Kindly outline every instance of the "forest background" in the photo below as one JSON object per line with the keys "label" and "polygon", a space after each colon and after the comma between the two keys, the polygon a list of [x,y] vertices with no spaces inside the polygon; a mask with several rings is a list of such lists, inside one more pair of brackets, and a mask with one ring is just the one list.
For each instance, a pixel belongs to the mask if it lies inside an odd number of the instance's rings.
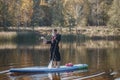
{"label": "forest background", "polygon": [[0,0],[0,27],[2,27],[4,31],[5,30],[10,27],[33,27],[47,26],[51,27],[51,26],[72,27],[76,27],[95,26],[100,26],[115,27],[119,28],[120,26],[120,0]]}

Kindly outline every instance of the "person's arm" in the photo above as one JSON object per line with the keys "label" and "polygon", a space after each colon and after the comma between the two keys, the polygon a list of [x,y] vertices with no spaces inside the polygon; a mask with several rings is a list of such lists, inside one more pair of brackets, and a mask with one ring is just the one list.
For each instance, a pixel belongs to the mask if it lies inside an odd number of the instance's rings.
{"label": "person's arm", "polygon": [[51,44],[51,41],[47,40],[45,37],[41,37],[41,38],[43,41],[43,43],[47,44]]}
{"label": "person's arm", "polygon": [[51,41],[46,41],[46,44],[51,44]]}

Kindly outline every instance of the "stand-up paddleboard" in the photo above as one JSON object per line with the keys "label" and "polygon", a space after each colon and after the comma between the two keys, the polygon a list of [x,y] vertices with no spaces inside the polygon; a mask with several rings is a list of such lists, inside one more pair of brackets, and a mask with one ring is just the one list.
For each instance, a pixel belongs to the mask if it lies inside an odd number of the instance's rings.
{"label": "stand-up paddleboard", "polygon": [[10,72],[21,73],[48,73],[61,72],[66,72],[78,70],[83,70],[88,68],[88,65],[86,64],[76,64],[74,65],[69,67],[67,66],[60,66],[60,68],[50,68],[50,69],[47,67],[34,67],[20,68],[14,68],[10,69]]}

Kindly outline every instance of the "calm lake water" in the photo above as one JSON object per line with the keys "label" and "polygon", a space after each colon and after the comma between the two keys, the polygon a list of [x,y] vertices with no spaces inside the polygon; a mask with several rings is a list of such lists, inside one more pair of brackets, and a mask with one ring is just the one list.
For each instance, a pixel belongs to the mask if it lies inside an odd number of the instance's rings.
{"label": "calm lake water", "polygon": [[62,59],[61,64],[61,65],[65,65],[67,63],[71,62],[74,64],[82,64],[84,63],[89,65],[87,72],[86,70],[81,72],[82,71],[69,72],[69,73],[51,74],[51,77],[50,76],[49,78],[48,74],[35,74],[27,75],[11,76],[9,72],[5,71],[8,70],[11,68],[15,68],[17,67],[19,68],[23,67],[42,66],[48,66],[49,60],[49,49],[50,45],[43,44],[41,41],[37,42],[37,44],[29,44],[31,45],[25,44],[27,45],[20,43],[22,44],[12,43],[8,43],[4,42],[0,43],[0,80],[51,80],[49,79],[52,78],[52,80],[120,80],[120,41],[118,40],[96,40],[92,40],[82,39],[78,36],[72,36],[71,38],[68,36],[63,36],[60,45],[60,51]]}

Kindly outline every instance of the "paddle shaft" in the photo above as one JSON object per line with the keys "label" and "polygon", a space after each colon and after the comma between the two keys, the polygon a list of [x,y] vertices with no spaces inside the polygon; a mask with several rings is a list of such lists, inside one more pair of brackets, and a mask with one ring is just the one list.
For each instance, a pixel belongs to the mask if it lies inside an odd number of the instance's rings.
{"label": "paddle shaft", "polygon": [[[55,46],[53,50],[53,53],[51,55],[51,59],[49,63],[49,67],[53,66],[52,65],[55,54],[56,46],[57,46],[57,42],[56,40]],[[50,66],[50,64],[51,64],[51,65]]]}
{"label": "paddle shaft", "polygon": [[[53,61],[54,57],[57,44],[57,40],[54,48],[53,51],[53,52],[51,56],[51,60],[50,60],[49,64]],[[46,38],[42,37],[40,38],[46,41]]]}

